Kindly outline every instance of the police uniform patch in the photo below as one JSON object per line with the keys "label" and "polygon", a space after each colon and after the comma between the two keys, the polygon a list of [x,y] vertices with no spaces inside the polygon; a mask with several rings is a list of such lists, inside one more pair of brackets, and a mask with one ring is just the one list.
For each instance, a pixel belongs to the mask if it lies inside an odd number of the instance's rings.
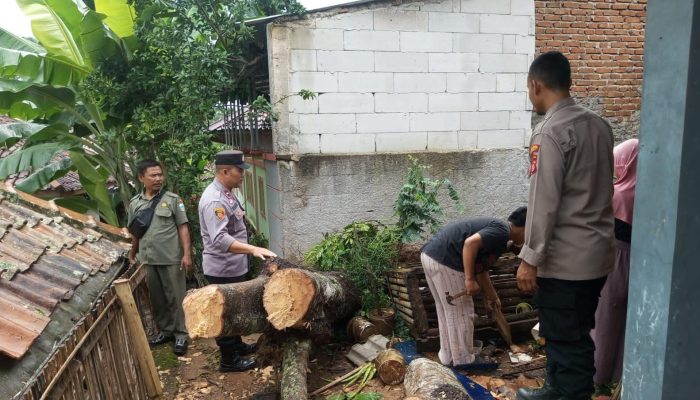
{"label": "police uniform patch", "polygon": [[538,144],[533,144],[530,148],[530,167],[528,172],[528,176],[530,176],[534,175],[537,171],[538,153],[539,153],[540,145]]}
{"label": "police uniform patch", "polygon": [[223,221],[226,215],[225,210],[225,209],[221,207],[217,207],[213,209],[215,215],[219,221]]}
{"label": "police uniform patch", "polygon": [[167,203],[165,202],[164,201],[161,205],[161,207],[165,207],[164,208],[168,207]]}
{"label": "police uniform patch", "polygon": [[181,211],[185,211],[185,207],[184,203],[180,202],[178,205],[178,207]]}

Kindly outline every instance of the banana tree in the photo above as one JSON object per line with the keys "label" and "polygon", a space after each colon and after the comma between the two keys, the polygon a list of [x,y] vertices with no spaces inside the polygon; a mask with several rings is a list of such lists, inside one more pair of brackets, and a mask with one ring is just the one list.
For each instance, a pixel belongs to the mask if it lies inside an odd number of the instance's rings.
{"label": "banana tree", "polygon": [[111,175],[116,179],[121,203],[127,204],[131,194],[130,182],[132,177],[126,165],[128,147],[123,134],[126,123],[102,108],[100,103],[86,95],[81,86],[89,75],[107,61],[128,64],[135,40],[133,27],[134,13],[126,0],[95,1],[96,10],[91,9],[79,0],[17,0],[18,5],[30,19],[33,33],[38,43],[17,36],[0,28],[0,112],[21,121],[0,127],[0,145],[12,145],[21,140],[24,144],[21,149],[0,162],[0,179],[28,169],[31,173],[18,187],[21,191],[34,192],[71,170],[77,171],[82,185],[90,197],[89,204],[109,223],[118,224],[112,199],[105,184]]}

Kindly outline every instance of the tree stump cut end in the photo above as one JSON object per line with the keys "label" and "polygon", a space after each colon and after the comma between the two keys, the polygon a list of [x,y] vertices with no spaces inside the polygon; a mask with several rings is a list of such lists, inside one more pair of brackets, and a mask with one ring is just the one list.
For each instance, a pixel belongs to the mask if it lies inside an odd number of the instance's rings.
{"label": "tree stump cut end", "polygon": [[263,300],[263,305],[268,315],[267,319],[276,329],[280,330],[288,328],[299,328],[304,327],[305,318],[316,293],[316,288],[313,280],[303,270],[295,269],[285,269],[275,272],[265,285]]}
{"label": "tree stump cut end", "polygon": [[225,304],[225,297],[217,285],[211,285],[194,291],[187,295],[183,301],[183,308],[185,316],[185,322],[189,335],[192,339],[201,338],[210,338],[220,336],[223,326],[223,316]]}

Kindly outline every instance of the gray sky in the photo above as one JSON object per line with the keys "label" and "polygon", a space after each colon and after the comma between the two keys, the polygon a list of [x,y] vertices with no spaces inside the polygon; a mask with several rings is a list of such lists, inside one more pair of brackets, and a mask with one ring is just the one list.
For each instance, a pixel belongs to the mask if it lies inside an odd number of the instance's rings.
{"label": "gray sky", "polygon": [[[28,19],[19,8],[14,0],[0,0],[0,27],[20,36],[32,36],[30,24]],[[336,4],[351,2],[353,0],[299,0],[307,9],[312,9],[324,7]]]}

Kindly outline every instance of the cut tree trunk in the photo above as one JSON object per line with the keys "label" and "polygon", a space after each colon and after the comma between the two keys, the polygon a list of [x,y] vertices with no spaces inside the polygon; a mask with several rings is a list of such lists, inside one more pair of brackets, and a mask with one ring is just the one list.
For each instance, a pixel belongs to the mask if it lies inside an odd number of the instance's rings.
{"label": "cut tree trunk", "polygon": [[331,322],[350,316],[359,306],[359,299],[357,291],[343,274],[336,272],[322,272],[291,268],[275,272],[265,285],[263,297],[263,305],[267,313],[267,318],[274,328],[281,330],[288,328],[300,328],[305,329],[315,334],[329,329]]}
{"label": "cut tree trunk", "polygon": [[396,385],[402,382],[405,376],[407,367],[403,357],[400,352],[394,349],[389,349],[379,353],[375,360],[379,377],[384,384],[391,385]]}
{"label": "cut tree trunk", "polygon": [[223,336],[247,335],[262,332],[269,326],[262,303],[264,283],[269,279],[265,276],[261,276],[252,280],[239,283],[212,285],[193,291],[186,296],[183,302],[186,326],[191,338],[209,338]]}
{"label": "cut tree trunk", "polygon": [[452,370],[438,363],[425,358],[418,358],[411,362],[407,370],[404,381],[405,396],[409,397],[414,396],[424,399],[472,400],[471,398],[457,379]]}
{"label": "cut tree trunk", "polygon": [[282,346],[283,353],[282,372],[282,376],[280,384],[281,390],[281,400],[287,400],[308,399],[307,388],[307,371],[309,355],[311,347],[311,343],[309,339],[301,339],[290,337]]}
{"label": "cut tree trunk", "polygon": [[238,283],[209,285],[201,289],[195,290],[188,294],[183,301],[183,307],[187,328],[191,338],[209,338],[223,336],[247,335],[262,332],[269,327],[262,302],[264,283],[268,280],[270,275],[282,268],[287,268],[291,265],[283,259],[276,258],[267,261],[263,267],[259,276],[252,280]]}

